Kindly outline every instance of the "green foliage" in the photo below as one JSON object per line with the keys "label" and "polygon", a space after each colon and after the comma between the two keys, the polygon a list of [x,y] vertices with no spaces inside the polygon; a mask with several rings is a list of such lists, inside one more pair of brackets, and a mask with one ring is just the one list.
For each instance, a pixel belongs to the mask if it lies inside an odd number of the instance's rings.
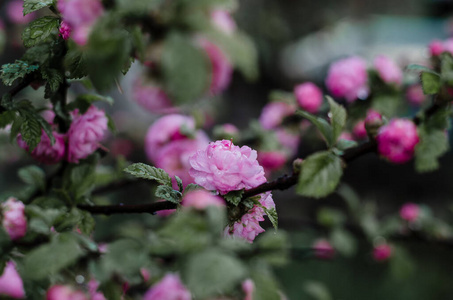
{"label": "green foliage", "polygon": [[272,224],[275,229],[278,229],[278,217],[277,212],[275,208],[268,209],[268,208],[263,207],[263,208],[265,212]]}
{"label": "green foliage", "polygon": [[320,224],[327,227],[333,227],[338,226],[344,223],[346,219],[346,216],[340,211],[336,209],[324,207],[319,210],[317,214],[317,219]]}
{"label": "green foliage", "polygon": [[317,117],[307,112],[300,110],[299,110],[295,113],[307,119],[313,123],[316,126],[323,136],[328,146],[329,147],[333,146],[333,131],[332,127],[326,120],[319,117]]}
{"label": "green foliage", "polygon": [[51,5],[55,4],[55,0],[24,0],[23,8],[23,12],[24,16],[30,13],[38,10]]}
{"label": "green foliage", "polygon": [[175,175],[174,178],[175,176],[175,181],[177,182],[178,188],[180,193],[182,193],[184,188],[183,185],[182,179],[179,177]]}
{"label": "green foliage", "polygon": [[173,188],[166,185],[159,185],[156,190],[155,195],[157,198],[166,200],[176,204],[178,204],[181,200],[182,195],[181,192],[174,190]]}
{"label": "green foliage", "polygon": [[40,124],[37,119],[34,118],[34,116],[24,111],[20,112],[21,116],[24,119],[21,125],[20,130],[22,138],[26,143],[29,147],[30,151],[33,151],[41,140],[41,128]]}
{"label": "green foliage", "polygon": [[203,188],[196,184],[192,184],[192,183],[186,186],[184,190],[184,194],[186,194],[190,192],[198,189],[202,189]]}
{"label": "green foliage", "polygon": [[26,75],[35,71],[39,68],[37,65],[31,65],[24,61],[18,60],[16,60],[15,63],[8,64],[2,65],[1,74],[1,78],[4,84],[8,86],[12,85],[14,81],[20,78],[24,78]]}
{"label": "green foliage", "polygon": [[60,23],[60,19],[56,17],[50,16],[45,16],[33,21],[27,25],[22,34],[22,39],[26,48],[31,47],[35,45],[39,44],[45,41],[52,33],[56,31]]}
{"label": "green foliage", "polygon": [[303,161],[298,183],[297,188],[297,193],[304,196],[319,198],[324,197],[333,192],[338,184],[343,173],[341,163],[341,159],[337,156],[328,151],[316,153],[308,157]]}
{"label": "green foliage", "polygon": [[281,266],[287,263],[289,258],[289,250],[290,248],[289,239],[286,233],[281,231],[277,232],[267,232],[260,235],[254,245],[256,246],[257,257],[267,262],[268,264],[276,266]]}
{"label": "green foliage", "polygon": [[325,97],[327,98],[330,108],[329,117],[330,115],[330,121],[332,128],[332,144],[336,143],[337,140],[344,128],[346,123],[347,118],[347,114],[345,108],[337,103],[330,97]]}
{"label": "green foliage", "polygon": [[225,200],[229,203],[234,204],[232,205],[236,206],[241,202],[243,194],[244,194],[245,190],[243,189],[241,190],[235,191],[231,191],[226,194],[223,196]]}
{"label": "green foliage", "polygon": [[135,163],[124,169],[125,172],[130,174],[136,177],[145,179],[154,180],[161,184],[166,185],[172,188],[172,184],[171,177],[162,169],[158,168],[141,163]]}
{"label": "green foliage", "polygon": [[319,282],[315,281],[308,281],[303,284],[303,288],[305,292],[311,296],[314,300],[331,300],[332,298],[326,286],[323,284]]}
{"label": "green foliage", "polygon": [[64,63],[65,67],[69,74],[68,78],[73,79],[79,79],[88,75],[88,70],[86,54],[79,49],[74,45],[73,48],[69,49],[67,53],[64,58]]}
{"label": "green foliage", "polygon": [[72,102],[67,105],[67,109],[71,111],[77,109],[79,109],[80,113],[84,114],[93,103],[98,101],[105,102],[113,106],[114,100],[112,97],[108,96],[104,96],[97,94],[81,94],[83,95],[78,95],[76,99]]}
{"label": "green foliage", "polygon": [[45,98],[50,98],[52,95],[54,93],[59,89],[60,85],[64,82],[64,78],[63,76],[58,70],[49,68],[42,71],[41,72],[42,78],[47,81],[46,82],[45,93]]}
{"label": "green foliage", "polygon": [[36,166],[30,166],[19,169],[18,174],[19,178],[25,183],[29,184],[31,187],[36,188],[42,191],[44,191],[46,187],[46,179],[44,171],[40,168]]}
{"label": "green foliage", "polygon": [[0,128],[3,128],[12,123],[16,118],[16,113],[13,111],[5,111],[0,114]]}
{"label": "green foliage", "polygon": [[399,96],[397,95],[385,94],[381,94],[374,97],[373,96],[372,104],[372,108],[379,112],[385,116],[390,118],[396,116],[401,106],[401,100]]}
{"label": "green foliage", "polygon": [[425,125],[418,126],[418,132],[420,139],[420,141],[415,150],[415,167],[418,172],[427,172],[435,170],[439,168],[439,164],[438,159],[444,154],[448,151],[449,147],[448,137],[445,131],[436,129],[431,129]]}
{"label": "green foliage", "polygon": [[342,254],[346,256],[351,256],[355,254],[357,250],[357,243],[354,237],[347,231],[340,228],[337,228],[331,232],[330,239],[333,246],[336,250],[337,250]]}
{"label": "green foliage", "polygon": [[436,94],[440,91],[441,83],[441,79],[439,75],[428,72],[422,72],[421,75],[421,81],[424,94],[431,95]]}

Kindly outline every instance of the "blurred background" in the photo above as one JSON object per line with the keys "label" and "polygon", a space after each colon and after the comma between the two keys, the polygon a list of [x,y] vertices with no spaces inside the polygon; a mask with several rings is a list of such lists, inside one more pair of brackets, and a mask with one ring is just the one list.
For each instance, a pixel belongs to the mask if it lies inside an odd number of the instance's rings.
{"label": "blurred background", "polygon": [[[453,242],[438,243],[423,239],[403,239],[393,242],[400,250],[393,261],[381,263],[372,260],[372,249],[361,233],[347,228],[349,223],[348,199],[355,198],[370,214],[370,224],[396,216],[402,204],[409,202],[425,205],[428,213],[445,222],[438,231],[450,230],[448,223],[453,224],[453,170],[453,156],[451,152],[442,158],[440,171],[420,175],[414,172],[413,164],[398,166],[387,163],[371,153],[354,161],[346,168],[342,192],[320,200],[298,197],[293,189],[273,192],[278,210],[280,228],[289,233],[295,250],[291,263],[276,270],[283,288],[289,299],[371,299],[453,299]],[[370,61],[378,54],[385,54],[401,64],[422,63],[428,58],[427,44],[434,39],[445,39],[453,35],[453,1],[449,0],[331,0],[243,0],[233,16],[238,24],[255,42],[259,55],[259,79],[249,83],[239,73],[234,74],[232,84],[220,99],[215,99],[213,114],[216,123],[231,123],[244,130],[251,120],[258,118],[270,92],[276,89],[291,92],[295,84],[310,80],[323,87],[328,65],[338,59],[355,53]],[[124,155],[128,161],[147,161],[143,148],[143,138],[149,126],[158,117],[145,112],[135,103],[130,101],[131,83],[140,66],[134,65],[131,72],[121,81],[122,94],[117,88],[110,93],[116,104],[104,107],[112,114],[117,126],[117,134],[105,143],[111,154],[103,159],[103,165],[113,165],[115,155]],[[20,190],[22,185],[15,173],[21,167],[33,163],[14,142],[10,144],[7,135],[2,135],[0,153],[0,193],[5,195]],[[0,16],[5,26],[0,44],[4,49],[0,57],[1,65],[19,59],[24,51],[20,41],[20,33],[24,25],[16,24],[8,17],[6,0],[0,0]],[[109,236],[120,229],[133,235],[134,225],[125,230],[123,225],[144,222],[153,223],[156,216],[130,216],[98,217],[97,236],[98,240],[108,240]],[[344,219],[345,228],[336,240],[344,248],[332,259],[322,260],[303,250],[310,247],[317,238],[331,238],[331,225],[339,221]],[[114,194],[116,201],[123,202],[134,192],[134,198],[146,200],[150,193],[145,186],[135,186]],[[319,149],[320,145],[302,141],[297,155],[302,158]],[[26,98],[34,90],[25,90],[22,95]],[[76,85],[73,90],[75,94],[84,88]],[[406,115],[412,115],[416,110],[407,110]],[[7,89],[1,85],[0,93]]]}

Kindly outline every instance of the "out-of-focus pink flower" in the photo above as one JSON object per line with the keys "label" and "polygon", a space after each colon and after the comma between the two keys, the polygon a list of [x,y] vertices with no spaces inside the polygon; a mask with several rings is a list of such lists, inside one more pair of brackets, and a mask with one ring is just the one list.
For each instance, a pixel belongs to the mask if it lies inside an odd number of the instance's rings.
{"label": "out-of-focus pink flower", "polygon": [[412,121],[403,119],[393,119],[387,125],[380,127],[377,137],[378,151],[383,157],[387,158],[391,162],[400,164],[409,161],[413,156],[415,147],[419,141],[419,139],[416,126]]}
{"label": "out-of-focus pink flower", "polygon": [[200,150],[189,158],[190,168],[189,173],[194,179],[196,183],[208,190],[218,190],[222,195],[234,190],[247,189],[255,187],[262,183],[266,182],[263,167],[258,164],[257,157],[257,152],[246,146],[241,147],[235,146],[231,141],[223,140],[210,143],[205,150]]}
{"label": "out-of-focus pink flower", "polygon": [[67,160],[72,163],[78,163],[79,160],[87,157],[95,151],[99,146],[105,135],[108,121],[104,111],[99,109],[92,105],[82,116],[77,109],[73,113],[73,120],[68,131],[68,143]]}
{"label": "out-of-focus pink flower", "polygon": [[424,93],[421,85],[417,84],[409,86],[406,92],[406,97],[411,104],[415,106],[420,106],[426,99],[426,97]]}
{"label": "out-of-focus pink flower", "polygon": [[64,285],[55,285],[48,289],[46,296],[46,300],[89,300],[83,292],[81,291],[74,290],[72,287]]}
{"label": "out-of-focus pink flower", "polygon": [[260,116],[259,121],[262,127],[267,130],[275,128],[281,124],[284,118],[294,114],[295,110],[294,106],[284,102],[270,102],[263,108]]}
{"label": "out-of-focus pink flower", "polygon": [[23,286],[23,282],[19,274],[16,269],[15,265],[12,261],[8,261],[4,269],[3,273],[0,277],[0,295],[7,296],[16,299],[23,299],[25,296],[25,292]]}
{"label": "out-of-focus pink flower", "polygon": [[444,46],[442,41],[435,39],[437,40],[433,40],[429,45],[429,51],[431,56],[438,56],[443,53],[444,49]]}
{"label": "out-of-focus pink flower", "polygon": [[191,294],[189,290],[184,286],[180,279],[178,275],[169,273],[164,278],[149,289],[144,296],[143,300],[191,300]]}
{"label": "out-of-focus pink flower", "polygon": [[117,156],[122,155],[120,156],[128,157],[132,152],[134,148],[132,141],[122,138],[116,138],[118,139],[114,139],[110,145],[109,150],[110,148],[110,154],[113,156]]}
{"label": "out-of-focus pink flower", "polygon": [[375,58],[374,62],[374,66],[378,72],[379,75],[384,82],[390,84],[394,84],[401,85],[403,78],[403,73],[400,67],[392,60],[386,56],[380,55]]}
{"label": "out-of-focus pink flower", "polygon": [[55,114],[52,109],[47,109],[41,112],[41,116],[50,124],[54,124],[53,123],[55,116]]}
{"label": "out-of-focus pink flower", "polygon": [[[65,135],[61,134],[57,132],[52,132],[56,142],[52,146],[50,139],[44,131],[42,130],[41,140],[35,148],[30,154],[37,161],[46,164],[54,164],[60,162],[64,157],[66,152],[65,141]],[[24,149],[28,152],[29,148],[25,141],[22,138],[20,133],[17,138],[17,142],[20,147]]]}
{"label": "out-of-focus pink flower", "polygon": [[97,291],[99,286],[99,282],[97,280],[93,279],[91,279],[88,283],[88,290],[90,297],[90,299],[88,300],[106,300],[106,299],[102,293]]}
{"label": "out-of-focus pink flower", "polygon": [[145,268],[140,268],[140,274],[142,275],[144,282],[146,282],[150,280],[151,276],[151,274],[149,270]]}
{"label": "out-of-focus pink flower", "polygon": [[367,132],[365,126],[365,122],[366,121],[362,120],[358,122],[357,122],[353,129],[353,134],[357,140],[362,140],[367,138]]}
{"label": "out-of-focus pink flower", "polygon": [[28,23],[34,19],[35,17],[35,13],[33,12],[24,16],[23,13],[23,1],[21,0],[13,0],[8,3],[6,8],[7,14],[8,17],[11,22],[15,24],[24,24]]}
{"label": "out-of-focus pink flower", "polygon": [[391,257],[393,250],[391,246],[387,244],[383,243],[384,244],[380,244],[374,247],[373,252],[373,257],[375,261],[382,262],[387,260]]}
{"label": "out-of-focus pink flower", "polygon": [[2,224],[4,228],[12,240],[16,240],[21,238],[26,235],[27,225],[27,220],[24,211],[25,207],[23,203],[15,198],[10,197],[7,201],[1,204],[2,214],[3,212]]}
{"label": "out-of-focus pink flower", "polygon": [[233,19],[228,11],[221,9],[216,9],[210,12],[211,20],[211,21],[216,28],[225,33],[230,35],[234,33],[235,32],[237,27],[234,19]]}
{"label": "out-of-focus pink flower", "polygon": [[448,52],[453,55],[453,38],[448,38],[450,39],[445,40],[443,44],[444,50],[444,52]]}
{"label": "out-of-focus pink flower", "polygon": [[233,68],[229,59],[223,51],[215,44],[205,38],[198,38],[198,43],[204,50],[206,54],[209,59],[211,66],[211,73],[210,92],[215,95],[220,93],[226,89],[230,83],[233,71]]}
{"label": "out-of-focus pink flower", "polygon": [[314,252],[316,257],[320,259],[327,259],[325,260],[332,259],[335,255],[335,250],[332,246],[327,240],[323,239],[319,239],[314,242],[313,246]]}
{"label": "out-of-focus pink flower", "polygon": [[378,112],[376,110],[370,109],[367,111],[367,115],[365,119],[365,124],[366,126],[371,125],[377,124],[377,123],[381,124],[383,120],[382,119],[382,115]]}
{"label": "out-of-focus pink flower", "polygon": [[313,114],[318,112],[322,104],[323,100],[323,93],[313,82],[307,82],[302,84],[297,85],[294,89],[294,93],[297,101],[300,107],[306,111]]}
{"label": "out-of-focus pink flower", "polygon": [[338,138],[339,140],[341,139],[351,141],[355,141],[352,134],[348,132],[342,132]]}
{"label": "out-of-focus pink flower", "polygon": [[62,38],[65,40],[69,39],[70,35],[72,30],[70,25],[67,22],[63,21],[62,21],[60,25],[59,32]]}
{"label": "out-of-focus pink flower", "polygon": [[205,190],[197,190],[190,192],[185,195],[182,200],[182,205],[186,207],[193,207],[199,210],[203,210],[210,206],[216,206],[221,207],[225,206],[225,201],[220,197],[212,194],[212,193]]}
{"label": "out-of-focus pink flower", "polygon": [[283,152],[279,151],[259,151],[258,154],[258,161],[261,166],[266,170],[264,171],[274,171],[280,169],[286,162],[287,158],[285,154]]}
{"label": "out-of-focus pink flower", "polygon": [[164,90],[160,87],[150,82],[146,82],[140,77],[138,77],[133,84],[133,88],[132,99],[138,103],[142,107],[151,113],[161,113],[166,114],[171,113],[175,113],[179,110],[175,107],[174,108],[170,99]]}
{"label": "out-of-focus pink flower", "polygon": [[367,85],[368,75],[367,76],[366,62],[362,58],[353,56],[345,59],[342,59],[334,63],[330,66],[326,80],[326,85],[329,91],[335,97],[344,98],[349,102],[353,102],[358,98],[363,99],[367,97],[369,90]]}
{"label": "out-of-focus pink flower", "polygon": [[283,152],[284,150],[288,157],[292,157],[297,154],[298,149],[300,142],[300,135],[294,134],[290,132],[283,128],[276,128],[275,133],[279,142],[283,147]]}
{"label": "out-of-focus pink flower", "polygon": [[400,212],[400,217],[404,220],[411,222],[415,221],[419,216],[420,212],[420,209],[418,205],[414,203],[405,203],[401,208],[399,214]]}
{"label": "out-of-focus pink flower", "polygon": [[253,280],[249,279],[246,279],[242,284],[242,289],[245,294],[245,296],[244,300],[253,300],[253,295],[255,288],[255,286]]}

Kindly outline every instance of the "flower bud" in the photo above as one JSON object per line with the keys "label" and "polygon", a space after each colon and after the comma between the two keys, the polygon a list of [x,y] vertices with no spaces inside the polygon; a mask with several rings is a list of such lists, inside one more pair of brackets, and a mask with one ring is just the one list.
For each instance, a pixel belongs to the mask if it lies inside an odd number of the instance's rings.
{"label": "flower bud", "polygon": [[313,114],[318,112],[322,104],[323,100],[323,96],[322,92],[313,82],[307,82],[302,84],[298,85],[294,88],[294,93],[297,101],[300,107],[306,111]]}
{"label": "flower bud", "polygon": [[315,251],[315,255],[317,258],[326,260],[331,259],[335,256],[335,250],[332,246],[327,240],[323,239],[319,239],[313,244],[313,248]]}
{"label": "flower bud", "polygon": [[368,110],[367,115],[365,119],[365,125],[366,133],[367,131],[369,137],[374,139],[374,138],[377,134],[379,129],[383,124],[383,122],[382,115],[378,112],[372,109]]}
{"label": "flower bud", "polygon": [[187,300],[191,300],[191,294],[189,290],[184,286],[180,279],[178,275],[169,273],[171,274],[164,275],[166,276],[158,282],[148,290],[144,296],[143,300],[163,300],[170,299]]}
{"label": "flower bud", "polygon": [[354,137],[358,140],[362,140],[366,139],[367,135],[367,132],[365,126],[365,122],[366,121],[362,120],[358,122],[357,122],[353,129],[353,133]]}
{"label": "flower bud", "polygon": [[10,197],[7,201],[1,204],[2,214],[3,212],[2,224],[4,228],[12,240],[16,240],[21,238],[26,235],[27,225],[27,220],[24,211],[25,207],[23,203],[15,198]]}
{"label": "flower bud", "polygon": [[250,279],[246,279],[242,284],[242,289],[245,294],[245,296],[244,300],[253,300],[253,293],[255,289],[255,287],[254,282]]}
{"label": "flower bud", "polygon": [[0,277],[0,295],[7,296],[16,299],[23,299],[25,296],[25,292],[23,286],[23,282],[12,261],[8,261],[4,269],[3,273]]}
{"label": "flower bud", "polygon": [[431,56],[439,56],[444,50],[443,42],[439,40],[435,39],[437,40],[433,40],[429,45],[429,51]]}
{"label": "flower bud", "polygon": [[401,208],[399,214],[400,212],[400,217],[404,220],[411,222],[415,221],[419,217],[420,211],[420,209],[418,205],[413,203],[405,203]]}
{"label": "flower bud", "polygon": [[373,256],[374,260],[378,262],[382,262],[387,260],[391,257],[393,250],[391,246],[387,244],[383,243],[384,244],[380,244],[374,247],[373,252]]}

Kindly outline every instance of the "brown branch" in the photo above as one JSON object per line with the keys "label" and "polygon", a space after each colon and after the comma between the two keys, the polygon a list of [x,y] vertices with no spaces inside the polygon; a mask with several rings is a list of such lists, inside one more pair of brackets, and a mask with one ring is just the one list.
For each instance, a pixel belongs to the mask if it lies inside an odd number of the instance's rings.
{"label": "brown branch", "polygon": [[154,214],[158,211],[165,210],[174,209],[178,206],[176,204],[168,201],[164,201],[160,202],[157,202],[145,204],[123,205],[124,204],[114,205],[95,206],[83,205],[79,205],[78,208],[89,212],[95,214],[100,214],[109,215],[113,214],[134,213],[149,213]]}

